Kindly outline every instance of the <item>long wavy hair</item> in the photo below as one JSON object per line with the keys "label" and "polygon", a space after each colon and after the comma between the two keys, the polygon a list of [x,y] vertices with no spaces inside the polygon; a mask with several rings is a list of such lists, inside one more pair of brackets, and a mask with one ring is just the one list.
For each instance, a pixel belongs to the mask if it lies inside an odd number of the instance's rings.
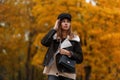
{"label": "long wavy hair", "polygon": [[[61,24],[62,22],[61,20],[58,25],[57,36],[57,40],[62,39],[63,39],[62,30],[63,32]],[[69,37],[69,39],[72,39],[74,37],[74,33],[72,31],[71,24],[67,32],[67,34]]]}

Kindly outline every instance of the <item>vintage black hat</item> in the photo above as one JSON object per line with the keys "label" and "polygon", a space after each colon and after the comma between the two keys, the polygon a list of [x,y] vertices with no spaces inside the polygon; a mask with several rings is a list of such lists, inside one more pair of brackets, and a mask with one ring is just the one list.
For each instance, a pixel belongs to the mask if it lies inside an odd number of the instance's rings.
{"label": "vintage black hat", "polygon": [[58,19],[62,20],[66,18],[67,19],[71,21],[72,16],[70,15],[72,14],[66,13],[62,13],[58,15],[57,19]]}

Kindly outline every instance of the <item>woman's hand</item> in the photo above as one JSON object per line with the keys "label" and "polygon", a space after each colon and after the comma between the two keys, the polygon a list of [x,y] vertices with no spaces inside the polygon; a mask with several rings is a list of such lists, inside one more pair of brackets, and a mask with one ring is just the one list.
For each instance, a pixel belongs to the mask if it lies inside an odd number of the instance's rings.
{"label": "woman's hand", "polygon": [[70,51],[69,51],[65,49],[59,49],[60,53],[60,54],[67,55],[69,57],[71,57],[71,55]]}
{"label": "woman's hand", "polygon": [[57,30],[60,22],[59,18],[57,21],[56,19],[55,25],[53,29]]}

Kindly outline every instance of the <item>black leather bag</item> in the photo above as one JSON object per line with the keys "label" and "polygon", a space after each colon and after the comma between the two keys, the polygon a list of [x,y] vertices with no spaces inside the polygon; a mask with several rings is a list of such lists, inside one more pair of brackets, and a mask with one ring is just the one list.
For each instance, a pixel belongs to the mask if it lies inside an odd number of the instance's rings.
{"label": "black leather bag", "polygon": [[[58,71],[63,72],[74,73],[75,71],[75,67],[76,61],[72,59],[65,55],[61,55],[59,52],[56,56],[56,64]],[[61,40],[60,43],[59,48],[61,48]]]}
{"label": "black leather bag", "polygon": [[76,62],[77,61],[73,60],[67,56],[65,55],[61,55],[61,56],[58,61],[58,67],[59,65],[61,69],[58,70],[62,72],[67,72],[71,73],[75,71],[75,66]]}

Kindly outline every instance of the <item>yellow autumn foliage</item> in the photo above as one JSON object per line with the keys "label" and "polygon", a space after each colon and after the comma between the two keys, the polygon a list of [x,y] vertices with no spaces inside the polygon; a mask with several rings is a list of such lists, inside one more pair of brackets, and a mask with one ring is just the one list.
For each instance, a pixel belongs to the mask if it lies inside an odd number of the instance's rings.
{"label": "yellow autumn foliage", "polygon": [[[115,0],[117,1],[111,0],[107,1],[103,0],[95,0],[96,2],[96,6],[91,5],[91,3],[87,3],[83,0],[55,0],[57,1],[49,0],[50,1],[44,0],[45,1],[39,0],[34,0],[35,4],[32,10],[34,17],[35,15],[37,25],[40,27],[42,32],[40,32],[40,34],[36,39],[35,45],[37,45],[39,44],[40,48],[39,50],[33,59],[33,64],[37,66],[38,65],[42,63],[43,57],[45,54],[45,50],[47,49],[40,44],[39,43],[42,37],[44,36],[44,33],[46,33],[53,27],[57,17],[57,15],[61,13],[62,12],[67,12],[71,14],[72,16],[72,27],[73,31],[77,31],[77,32],[81,39],[82,48],[84,56],[84,60],[82,64],[81,65],[77,65],[77,71],[78,77],[82,76],[85,77],[85,74],[84,67],[90,65],[92,68],[90,80],[116,80],[120,78],[119,72],[117,72],[117,69],[120,70],[120,64],[117,63],[120,63],[119,57],[120,59],[120,46],[119,48],[120,42],[120,23],[119,25],[120,17],[120,10],[119,12],[120,6],[119,7],[120,0]],[[118,76],[113,76],[115,74]],[[82,79],[85,80],[85,78]]]}

